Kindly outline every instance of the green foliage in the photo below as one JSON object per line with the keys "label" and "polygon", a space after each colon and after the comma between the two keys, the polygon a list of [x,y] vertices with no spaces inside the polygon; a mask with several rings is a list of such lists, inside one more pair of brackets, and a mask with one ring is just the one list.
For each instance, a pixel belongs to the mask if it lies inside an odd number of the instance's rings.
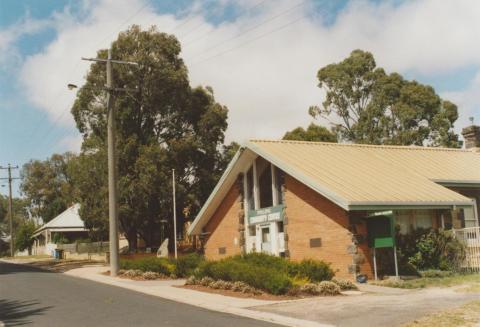
{"label": "green foliage", "polygon": [[76,156],[70,152],[63,154],[54,154],[45,161],[33,160],[27,163],[22,167],[21,174],[21,183],[20,188],[27,200],[33,215],[37,217],[41,217],[45,223],[52,219],[72,205],[74,200],[72,179],[68,172],[68,168],[69,162]]}
{"label": "green foliage", "polygon": [[205,261],[204,257],[200,255],[195,253],[191,253],[186,255],[180,256],[175,261],[175,268],[174,272],[176,276],[181,277],[187,277],[193,275],[194,271],[201,263]]}
{"label": "green foliage", "polygon": [[439,230],[431,230],[430,232],[421,236],[416,242],[417,252],[409,258],[409,262],[415,266],[419,270],[436,269],[440,270],[453,271],[457,270],[465,257],[466,253],[465,245],[458,240],[451,231]]}
{"label": "green foliage", "polygon": [[310,282],[317,282],[333,278],[333,272],[328,265],[320,261],[308,260],[304,260],[298,263],[287,260],[287,259],[260,253],[251,253],[246,255],[240,255],[229,257],[219,261],[209,261],[201,264],[195,272],[196,277],[200,278],[205,277],[210,277],[216,280],[222,280],[235,282],[238,281],[244,282],[257,289],[263,290],[273,294],[284,294],[290,290],[294,285],[298,286]]}
{"label": "green foliage", "polygon": [[193,253],[178,257],[178,259],[158,258],[154,256],[135,259],[122,259],[120,262],[120,268],[126,270],[139,270],[143,272],[154,272],[166,275],[174,275],[178,277],[185,277],[190,276],[194,273],[195,269],[205,261],[204,256]]}
{"label": "green foliage", "polygon": [[[120,34],[112,44],[112,54],[115,59],[139,62],[140,66],[113,65],[114,87],[138,88],[139,92],[115,94],[119,188],[119,216],[120,228],[126,235],[131,250],[136,250],[138,234],[145,242],[147,247],[158,247],[160,240],[161,220],[168,219],[166,234],[172,235],[171,170],[176,170],[176,192],[177,202],[182,204],[178,209],[177,216],[180,227],[183,220],[192,219],[208,197],[237,145],[224,145],[224,133],[227,127],[228,108],[216,102],[212,89],[208,87],[190,87],[188,71],[180,55],[181,49],[180,44],[174,36],[159,32],[155,27],[144,31],[138,26],[133,26]],[[107,203],[106,142],[106,96],[102,88],[106,84],[105,63],[93,63],[87,75],[85,85],[78,92],[72,111],[78,129],[83,136],[82,153],[74,170],[74,179],[78,189],[77,196],[82,208],[80,213],[87,226],[99,232],[97,238],[105,237],[108,224]],[[106,58],[107,49],[98,50],[97,57]]]}
{"label": "green foliage", "polygon": [[[28,202],[26,199],[20,198],[13,198],[12,201],[13,213],[13,217],[12,221],[14,230],[17,230],[22,223],[29,218],[27,210]],[[10,235],[9,219],[8,208],[8,197],[0,194],[0,237]],[[9,249],[9,243],[5,242],[1,242],[0,247],[0,251],[6,251],[5,247]]]}
{"label": "green foliage", "polygon": [[[465,245],[455,237],[451,231],[442,230],[418,229],[405,235],[397,233],[396,237],[397,249],[397,256],[399,264],[399,273],[402,275],[422,275],[422,271],[429,270],[456,271],[465,257],[466,252]],[[377,249],[377,261],[379,265],[379,275],[392,275],[394,271],[393,250],[389,248]]]}
{"label": "green foliage", "polygon": [[88,152],[90,151],[83,152],[74,159],[70,161],[68,171],[75,187],[74,193],[76,201],[81,204],[79,211],[80,216],[84,222],[85,226],[89,231],[89,237],[95,241],[103,241],[108,240],[108,189],[107,178],[108,174],[107,165],[107,155],[105,147],[96,151]]}
{"label": "green foliage", "polygon": [[68,244],[69,242],[68,238],[67,238],[61,233],[54,233],[52,237],[52,239],[53,243],[58,244]]}
{"label": "green foliage", "polygon": [[255,265],[244,262],[235,257],[231,257],[218,261],[210,261],[202,264],[196,272],[196,277],[210,277],[216,280],[222,280],[235,282],[238,281],[244,282],[253,287],[259,289],[266,291],[272,294],[285,294],[292,285],[292,283],[288,275],[284,272],[262,266]]}
{"label": "green foliage", "polygon": [[433,146],[459,147],[458,135],[454,132],[453,125],[458,117],[458,111],[456,105],[439,97],[431,86],[421,84],[416,81],[407,81],[398,73],[387,74],[382,68],[378,68],[372,54],[361,50],[354,50],[349,57],[340,62],[328,65],[320,69],[317,75],[319,82],[318,86],[326,91],[326,98],[321,107],[313,106],[309,108],[310,115],[327,119],[336,118],[341,122],[333,126],[340,140],[350,141],[358,143]]}
{"label": "green foliage", "polygon": [[22,251],[28,249],[28,250],[30,254],[31,248],[32,246],[34,241],[32,237],[34,233],[37,228],[36,224],[34,222],[30,220],[25,220],[27,221],[22,222],[18,228],[16,232],[15,243],[17,250]]}
{"label": "green foliage", "polygon": [[310,259],[305,259],[298,263],[290,262],[289,269],[289,274],[292,276],[298,276],[308,278],[312,282],[316,282],[327,281],[331,280],[334,275],[333,271],[330,267],[330,265],[324,262]]}
{"label": "green foliage", "polygon": [[337,142],[337,135],[326,128],[322,126],[311,123],[306,130],[302,127],[298,127],[286,133],[283,137],[284,140],[309,141],[322,142]]}
{"label": "green foliage", "polygon": [[169,260],[165,258],[147,257],[139,259],[124,259],[120,260],[120,268],[126,270],[138,270],[142,272],[148,272],[146,271],[154,272],[166,275],[171,275],[175,270],[175,265]]}
{"label": "green foliage", "polygon": [[421,271],[419,272],[421,277],[426,278],[441,278],[454,276],[454,272],[450,271],[438,270],[424,270],[426,271]]}

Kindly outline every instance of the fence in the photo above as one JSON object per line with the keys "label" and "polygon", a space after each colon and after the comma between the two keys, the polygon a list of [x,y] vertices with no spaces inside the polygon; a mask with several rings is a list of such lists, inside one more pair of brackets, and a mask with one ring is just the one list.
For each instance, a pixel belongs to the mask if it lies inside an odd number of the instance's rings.
{"label": "fence", "polygon": [[455,236],[466,244],[466,258],[464,264],[464,268],[471,271],[480,272],[480,227],[473,227],[467,228],[454,230]]}
{"label": "fence", "polygon": [[62,244],[58,244],[57,248],[60,249],[64,250],[66,252],[83,254],[81,253],[104,253],[109,251],[109,243],[107,242],[93,242],[91,243],[80,243]]}

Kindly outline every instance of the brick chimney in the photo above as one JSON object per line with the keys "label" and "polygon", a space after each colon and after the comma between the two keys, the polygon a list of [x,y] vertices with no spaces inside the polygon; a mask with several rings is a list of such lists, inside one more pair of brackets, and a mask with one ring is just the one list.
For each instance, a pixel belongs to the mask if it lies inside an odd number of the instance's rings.
{"label": "brick chimney", "polygon": [[476,125],[473,125],[473,118],[469,119],[472,121],[472,125],[462,129],[462,134],[464,138],[465,142],[465,147],[466,149],[470,149],[474,151],[480,152],[480,126]]}

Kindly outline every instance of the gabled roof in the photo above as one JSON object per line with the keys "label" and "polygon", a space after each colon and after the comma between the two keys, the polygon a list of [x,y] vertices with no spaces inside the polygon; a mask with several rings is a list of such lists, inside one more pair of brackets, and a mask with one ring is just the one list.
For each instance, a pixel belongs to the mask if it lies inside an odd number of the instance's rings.
{"label": "gabled roof", "polygon": [[202,209],[189,229],[189,233],[200,233],[201,229],[211,216],[235,181],[237,175],[250,165],[256,156],[261,156],[304,184],[346,210],[364,210],[374,207],[426,207],[435,208],[471,205],[471,200],[443,186],[450,185],[471,186],[480,188],[480,154],[468,150],[403,146],[382,146],[313,142],[252,140],[242,147],[230,164]]}
{"label": "gabled roof", "polygon": [[79,216],[79,212],[80,204],[75,204],[54,218],[53,219],[36,230],[35,235],[43,231],[48,229],[53,230],[59,230],[61,229],[71,231],[82,231],[86,230],[84,223]]}

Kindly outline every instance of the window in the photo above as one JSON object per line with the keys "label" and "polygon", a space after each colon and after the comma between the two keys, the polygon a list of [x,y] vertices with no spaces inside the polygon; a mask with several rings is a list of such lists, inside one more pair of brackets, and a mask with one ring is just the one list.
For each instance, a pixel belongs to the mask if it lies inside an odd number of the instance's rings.
{"label": "window", "polygon": [[250,225],[249,228],[249,236],[256,236],[256,226],[254,225]]}
{"label": "window", "polygon": [[253,190],[254,186],[253,171],[253,167],[252,167],[248,170],[247,175],[246,198],[247,202],[248,210],[253,210],[255,209],[254,198],[254,194]]}
{"label": "window", "polygon": [[277,194],[278,204],[282,204],[283,203],[282,192],[282,172],[278,167],[274,167],[275,181],[275,190]]}
{"label": "window", "polygon": [[477,221],[475,213],[476,207],[475,203],[474,201],[474,206],[462,209],[461,208],[461,212],[460,216],[462,220],[462,227],[468,228],[477,226]]}
{"label": "window", "polygon": [[410,220],[411,212],[408,210],[398,210],[395,215],[395,222],[397,226],[399,229],[399,233],[404,235],[408,233],[410,230]]}
{"label": "window", "polygon": [[284,226],[282,221],[281,221],[277,223],[278,225],[278,233],[283,233],[284,231]]}
{"label": "window", "polygon": [[421,228],[424,229],[429,229],[433,227],[432,220],[432,211],[430,210],[416,210],[415,212],[416,226],[417,229]]}
{"label": "window", "polygon": [[259,202],[260,208],[265,208],[273,206],[272,181],[272,172],[270,163],[263,158],[259,157],[256,162],[257,166],[257,171],[259,187],[260,203]]}

